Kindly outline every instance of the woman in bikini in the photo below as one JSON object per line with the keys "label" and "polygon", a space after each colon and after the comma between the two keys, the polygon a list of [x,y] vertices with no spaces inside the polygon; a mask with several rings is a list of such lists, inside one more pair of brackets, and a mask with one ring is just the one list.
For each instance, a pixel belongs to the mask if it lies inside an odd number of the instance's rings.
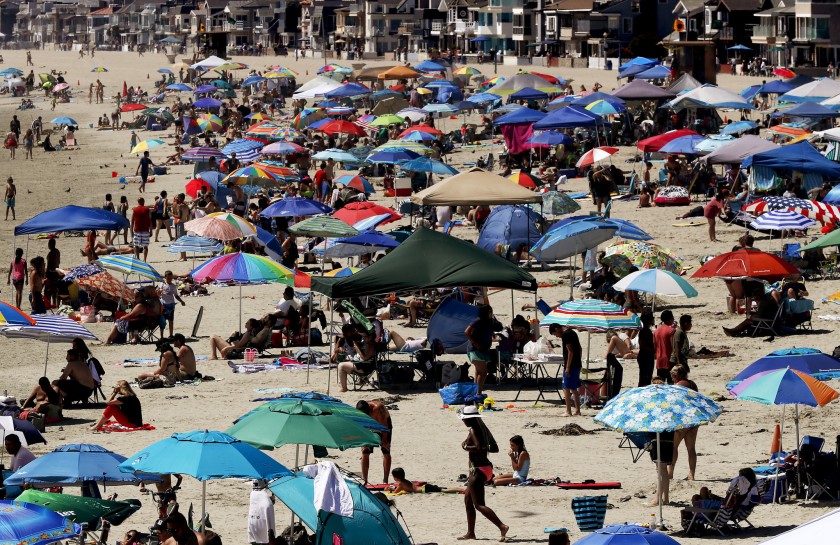
{"label": "woman in bikini", "polygon": [[157,343],[157,349],[160,353],[159,368],[150,373],[143,373],[136,377],[137,382],[147,379],[158,377],[168,384],[173,386],[179,379],[179,364],[176,352],[169,342],[162,340]]}
{"label": "woman in bikini", "polygon": [[467,481],[465,496],[465,503],[467,518],[467,533],[457,540],[477,540],[475,533],[476,511],[480,512],[500,530],[501,536],[499,541],[503,542],[507,541],[507,534],[509,527],[502,522],[492,509],[485,505],[485,485],[493,478],[493,467],[488,457],[489,452],[498,452],[498,447],[495,440],[483,421],[481,415],[476,406],[466,406],[458,415],[469,429],[469,435],[461,444],[462,449],[468,452],[470,467],[470,475]]}

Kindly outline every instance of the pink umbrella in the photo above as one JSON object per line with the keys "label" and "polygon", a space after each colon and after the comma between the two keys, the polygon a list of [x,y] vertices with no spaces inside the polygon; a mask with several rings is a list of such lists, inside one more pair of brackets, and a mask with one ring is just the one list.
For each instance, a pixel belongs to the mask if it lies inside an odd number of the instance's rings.
{"label": "pink umbrella", "polygon": [[59,83],[54,87],[53,92],[59,92],[69,88],[69,84],[65,83]]}
{"label": "pink umbrella", "polygon": [[588,166],[605,159],[618,152],[618,148],[612,147],[597,147],[588,151],[577,161],[576,166],[581,167]]}

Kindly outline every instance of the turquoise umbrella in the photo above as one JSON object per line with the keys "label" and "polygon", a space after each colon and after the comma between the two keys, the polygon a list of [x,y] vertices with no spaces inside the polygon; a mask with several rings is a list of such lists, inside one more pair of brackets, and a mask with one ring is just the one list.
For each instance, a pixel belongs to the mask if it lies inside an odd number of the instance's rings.
{"label": "turquoise umbrella", "polygon": [[120,470],[126,472],[142,472],[160,474],[184,474],[192,476],[202,482],[201,528],[204,529],[206,509],[206,480],[231,478],[272,480],[279,477],[293,475],[288,469],[259,450],[225,433],[217,431],[192,431],[184,433],[175,433],[170,437],[152,444],[128,459],[119,466]]}

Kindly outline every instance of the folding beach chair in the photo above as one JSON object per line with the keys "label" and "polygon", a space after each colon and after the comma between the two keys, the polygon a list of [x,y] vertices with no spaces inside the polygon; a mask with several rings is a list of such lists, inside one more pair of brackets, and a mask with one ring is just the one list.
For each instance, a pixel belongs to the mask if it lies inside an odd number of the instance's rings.
{"label": "folding beach chair", "polygon": [[750,336],[755,337],[760,333],[766,333],[772,336],[778,335],[776,328],[780,323],[784,309],[784,305],[780,304],[774,317],[771,319],[760,318],[754,315],[750,319],[752,323],[751,328]]}
{"label": "folding beach chair", "polygon": [[633,463],[636,463],[647,452],[649,452],[655,438],[655,433],[643,432],[625,432],[619,444],[619,448],[629,450],[631,454]]}

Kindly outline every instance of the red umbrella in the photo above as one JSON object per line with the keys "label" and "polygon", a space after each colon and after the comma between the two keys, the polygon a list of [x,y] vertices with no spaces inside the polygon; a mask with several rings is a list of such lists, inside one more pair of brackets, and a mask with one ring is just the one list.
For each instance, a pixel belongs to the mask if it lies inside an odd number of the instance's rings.
{"label": "red umbrella", "polygon": [[121,107],[120,110],[122,113],[129,112],[144,110],[148,108],[147,106],[139,103],[128,103]]}
{"label": "red umbrella", "polygon": [[213,193],[213,188],[209,183],[202,179],[196,178],[187,183],[185,187],[185,192],[193,198],[196,198],[199,192],[203,186],[207,188],[208,192]]}
{"label": "red umbrella", "polygon": [[780,280],[791,275],[799,275],[800,271],[780,257],[757,250],[738,250],[738,251],[726,253],[716,257],[706,263],[692,275],[692,278],[741,278],[748,277],[774,281]]}
{"label": "red umbrella", "polygon": [[783,78],[793,78],[797,76],[792,70],[785,68],[777,68],[773,70],[773,74],[779,76]]}
{"label": "red umbrella", "polygon": [[689,129],[679,129],[670,131],[663,134],[640,140],[637,145],[638,149],[644,152],[656,152],[668,143],[677,138],[685,136],[700,136],[698,133]]}
{"label": "red umbrella", "polygon": [[410,127],[398,135],[398,138],[401,138],[413,131],[418,131],[423,132],[434,135],[439,136],[443,134],[442,132],[426,124],[418,124]]}
{"label": "red umbrella", "polygon": [[533,189],[543,184],[542,182],[533,176],[526,173],[520,172],[511,175],[507,178],[519,185],[526,188]]}
{"label": "red umbrella", "polygon": [[311,288],[311,279],[310,275],[306,273],[296,269],[294,271],[294,287],[301,288]]}
{"label": "red umbrella", "polygon": [[381,225],[389,223],[400,219],[402,216],[393,210],[371,202],[354,202],[346,205],[342,208],[334,213],[333,216],[351,225],[368,218],[375,216],[386,214],[391,216],[387,219],[379,224]]}
{"label": "red umbrella", "polygon": [[531,74],[539,77],[545,80],[550,84],[555,85],[560,85],[560,83],[559,79],[553,76],[546,74],[535,72],[531,72]]}
{"label": "red umbrella", "polygon": [[127,90],[127,84],[125,80],[123,84],[122,96],[125,97],[126,97],[128,93]]}
{"label": "red umbrella", "polygon": [[360,136],[366,136],[364,129],[354,123],[345,120],[337,119],[324,124],[318,130],[330,135],[338,133]]}

